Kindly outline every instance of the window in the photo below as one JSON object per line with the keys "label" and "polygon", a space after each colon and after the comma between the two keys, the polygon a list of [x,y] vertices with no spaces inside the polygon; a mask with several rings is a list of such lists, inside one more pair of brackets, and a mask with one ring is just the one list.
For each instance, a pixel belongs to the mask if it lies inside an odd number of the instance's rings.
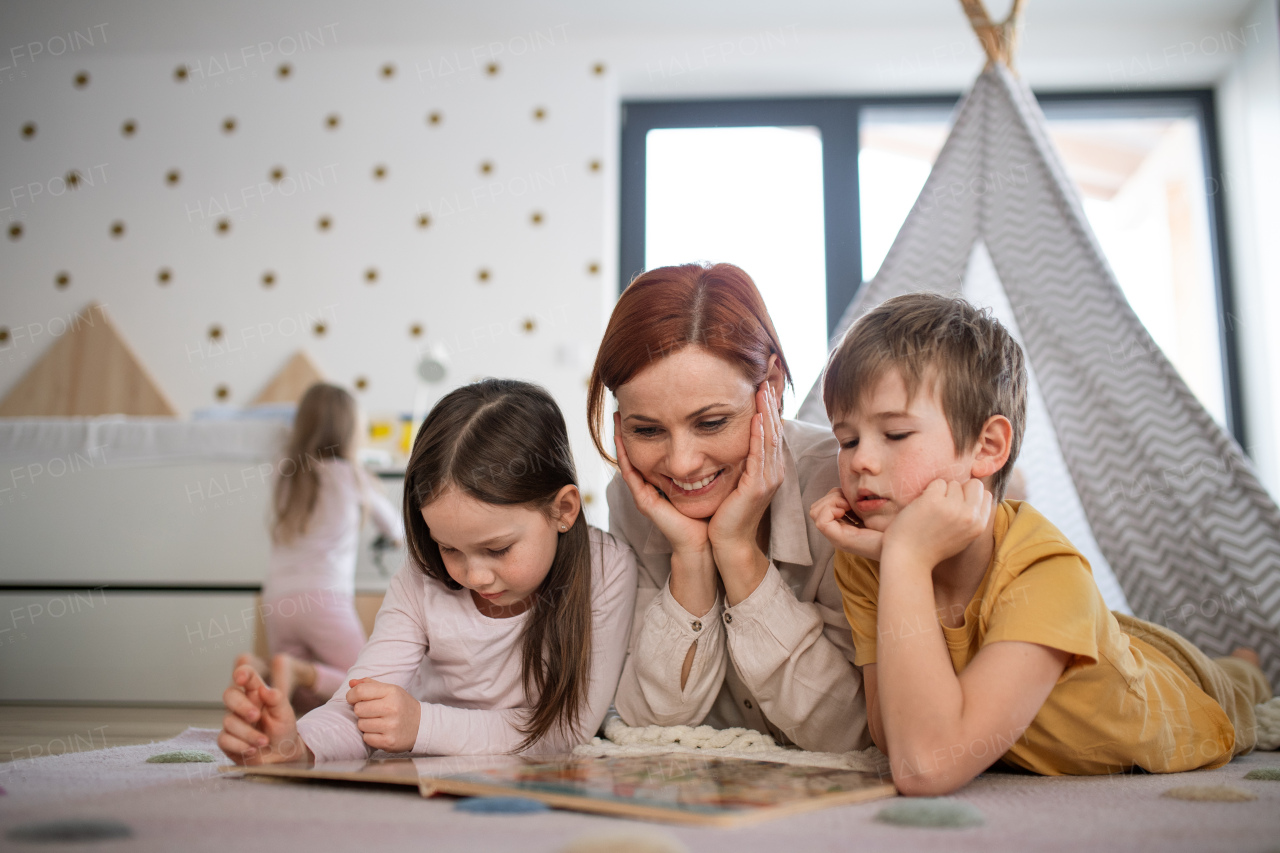
{"label": "window", "polygon": [[[648,132],[646,147],[647,168],[644,263],[645,269],[697,260],[730,260],[748,271],[760,290],[784,349],[797,390],[806,389],[822,371],[827,353],[826,273],[823,234],[822,139],[816,127],[659,128]],[[785,397],[785,414],[792,416],[800,397]]]}
{"label": "window", "polygon": [[[821,371],[827,345],[819,330],[831,331],[862,281],[873,277],[917,196],[948,133],[954,96],[909,98],[860,98],[638,103],[624,104],[620,289],[641,269],[691,260],[727,260],[743,266],[759,284],[792,365],[798,399],[786,404],[791,415]],[[1053,141],[1081,195],[1086,215],[1130,305],[1208,411],[1245,445],[1234,336],[1229,323],[1231,300],[1222,224],[1223,206],[1210,90],[1119,95],[1051,94],[1039,96]]]}

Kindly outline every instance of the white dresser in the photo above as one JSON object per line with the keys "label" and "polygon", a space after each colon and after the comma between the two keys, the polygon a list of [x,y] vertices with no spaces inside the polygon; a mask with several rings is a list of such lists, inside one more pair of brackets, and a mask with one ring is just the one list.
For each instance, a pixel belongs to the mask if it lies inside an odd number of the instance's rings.
{"label": "white dresser", "polygon": [[[267,566],[269,542],[267,532],[272,466],[287,430],[281,421],[187,421],[113,418],[0,420],[0,702],[217,703],[226,685],[234,655],[253,648],[257,597]],[[386,576],[375,566],[372,528],[363,532],[356,590],[380,594],[405,558],[403,550],[382,553]],[[389,497],[398,507],[403,479],[393,474],[380,477]]]}

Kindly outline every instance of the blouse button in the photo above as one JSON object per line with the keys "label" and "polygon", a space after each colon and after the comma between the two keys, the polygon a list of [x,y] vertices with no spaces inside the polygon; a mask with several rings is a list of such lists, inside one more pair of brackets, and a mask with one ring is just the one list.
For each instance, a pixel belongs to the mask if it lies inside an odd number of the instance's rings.
{"label": "blouse button", "polygon": [[753,708],[753,705],[750,699],[746,699],[744,702],[744,706],[749,710]]}
{"label": "blouse button", "polygon": [[726,612],[723,617],[726,624],[733,622],[733,617],[731,613]]}
{"label": "blouse button", "polygon": [[700,620],[694,620],[691,626],[693,631],[697,632],[702,630],[702,624]]}

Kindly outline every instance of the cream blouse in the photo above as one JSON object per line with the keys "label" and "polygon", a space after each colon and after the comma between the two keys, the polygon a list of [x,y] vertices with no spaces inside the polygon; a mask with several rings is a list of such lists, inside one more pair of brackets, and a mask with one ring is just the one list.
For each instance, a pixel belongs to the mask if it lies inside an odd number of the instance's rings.
{"label": "cream blouse", "polygon": [[[838,483],[837,442],[828,429],[799,421],[783,420],[784,478],[770,505],[769,570],[756,590],[733,608],[725,605],[722,591],[709,613],[695,617],[677,602],[669,590],[672,546],[662,532],[640,513],[620,474],[607,487],[611,533],[635,551],[639,571],[635,614],[628,651],[615,701],[618,713],[629,726],[708,724],[719,728],[741,726],[772,734],[777,740],[809,750],[839,752],[865,748],[871,744],[860,670],[855,666],[852,636],[833,573],[834,547],[817,531],[808,515],[809,507]],[[687,683],[681,689],[681,670],[690,646],[697,645]]]}

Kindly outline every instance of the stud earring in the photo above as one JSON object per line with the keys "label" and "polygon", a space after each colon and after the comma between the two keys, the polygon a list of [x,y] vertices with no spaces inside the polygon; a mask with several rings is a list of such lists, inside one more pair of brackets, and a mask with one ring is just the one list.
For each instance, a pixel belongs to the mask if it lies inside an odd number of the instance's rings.
{"label": "stud earring", "polygon": [[565,524],[561,523],[560,525],[560,529],[562,532],[567,531],[567,527]]}

